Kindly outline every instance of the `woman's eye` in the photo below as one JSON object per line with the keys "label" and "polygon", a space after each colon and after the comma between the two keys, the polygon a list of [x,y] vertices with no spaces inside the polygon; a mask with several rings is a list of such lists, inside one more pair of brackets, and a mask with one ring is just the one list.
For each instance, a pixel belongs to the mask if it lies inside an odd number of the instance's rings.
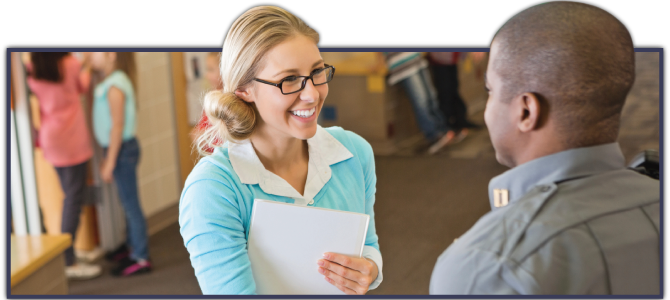
{"label": "woman's eye", "polygon": [[285,78],[281,81],[288,82],[293,82],[297,80],[297,77],[295,76],[290,76]]}

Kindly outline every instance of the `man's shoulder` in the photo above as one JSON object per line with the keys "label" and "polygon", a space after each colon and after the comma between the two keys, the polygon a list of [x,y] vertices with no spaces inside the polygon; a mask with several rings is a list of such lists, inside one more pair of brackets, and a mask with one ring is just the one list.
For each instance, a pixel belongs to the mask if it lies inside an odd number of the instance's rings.
{"label": "man's shoulder", "polygon": [[[520,256],[524,256],[544,244],[550,239],[554,238],[567,229],[599,219],[633,210],[644,209],[653,215],[656,207],[660,202],[660,186],[658,181],[630,170],[620,170],[568,181],[555,185],[555,192],[542,203],[542,207],[532,216],[524,229],[524,235],[533,239],[523,239],[527,249]],[[648,219],[632,220],[629,222],[648,222]]]}

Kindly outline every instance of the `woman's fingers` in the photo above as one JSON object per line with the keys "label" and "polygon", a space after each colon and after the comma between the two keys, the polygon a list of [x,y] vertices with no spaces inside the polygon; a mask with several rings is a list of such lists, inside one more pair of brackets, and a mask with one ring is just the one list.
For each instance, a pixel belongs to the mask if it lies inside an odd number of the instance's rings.
{"label": "woman's fingers", "polygon": [[354,258],[349,256],[327,252],[322,256],[327,260],[333,262],[350,269],[356,270],[366,275],[370,274],[372,270],[372,266],[370,262],[365,259],[361,258]]}
{"label": "woman's fingers", "polygon": [[327,260],[322,259],[318,261],[318,264],[325,269],[342,277],[356,282],[360,284],[366,286],[370,284],[366,282],[365,277],[360,271],[356,270],[350,268]]}
{"label": "woman's fingers", "polygon": [[324,275],[326,280],[330,283],[335,286],[346,294],[361,295],[365,294],[367,291],[367,287],[362,286],[356,282],[341,276],[339,274],[319,266],[319,272]]}

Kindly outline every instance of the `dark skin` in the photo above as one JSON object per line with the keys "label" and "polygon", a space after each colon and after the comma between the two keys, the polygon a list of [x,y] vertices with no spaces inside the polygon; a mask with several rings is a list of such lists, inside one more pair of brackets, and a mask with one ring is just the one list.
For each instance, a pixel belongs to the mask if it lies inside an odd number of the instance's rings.
{"label": "dark skin", "polygon": [[603,10],[586,4],[569,2],[551,2],[534,6],[515,15],[497,33],[492,42],[486,81],[489,94],[485,115],[485,119],[498,160],[503,165],[514,167],[534,159],[573,148],[586,147],[615,142],[617,138],[621,109],[634,80],[634,51],[632,41],[626,28],[615,18]]}

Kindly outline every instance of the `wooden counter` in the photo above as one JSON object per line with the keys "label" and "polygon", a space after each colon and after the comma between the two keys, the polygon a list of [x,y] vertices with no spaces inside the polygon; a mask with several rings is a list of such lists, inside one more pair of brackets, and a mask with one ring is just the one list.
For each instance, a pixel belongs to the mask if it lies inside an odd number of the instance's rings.
{"label": "wooden counter", "polygon": [[64,270],[65,265],[63,253],[71,244],[71,237],[67,235],[16,236],[11,235],[11,294],[16,295],[23,295],[30,294],[34,295],[45,294],[67,294],[67,281]]}

